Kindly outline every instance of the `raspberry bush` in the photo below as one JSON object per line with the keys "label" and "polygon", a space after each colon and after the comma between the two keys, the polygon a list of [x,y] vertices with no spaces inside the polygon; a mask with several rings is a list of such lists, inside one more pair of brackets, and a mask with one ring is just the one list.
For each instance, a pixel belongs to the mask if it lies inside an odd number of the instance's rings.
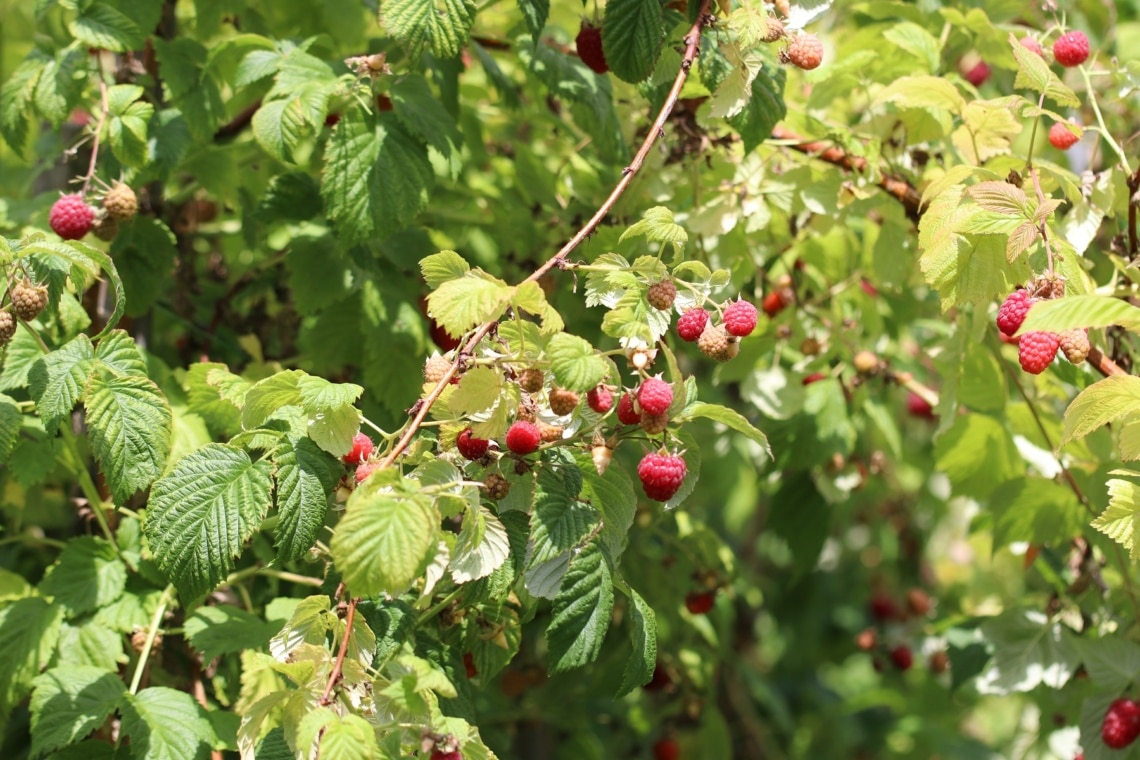
{"label": "raspberry bush", "polygon": [[1136,355],[1140,172],[1135,154],[1135,9],[1126,4],[877,3],[613,0],[597,3],[92,1],[6,4],[0,52],[0,755],[16,758],[558,758],[1137,757],[1140,638]]}

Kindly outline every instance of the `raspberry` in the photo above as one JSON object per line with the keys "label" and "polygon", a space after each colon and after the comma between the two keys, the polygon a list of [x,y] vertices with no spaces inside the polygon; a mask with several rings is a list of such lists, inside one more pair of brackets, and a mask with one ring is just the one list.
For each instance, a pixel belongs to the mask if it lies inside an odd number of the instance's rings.
{"label": "raspberry", "polygon": [[598,475],[603,475],[612,461],[613,453],[613,449],[608,446],[603,444],[592,446],[591,453],[592,460]]}
{"label": "raspberry", "polygon": [[111,217],[104,211],[97,215],[90,231],[100,240],[105,242],[109,242],[113,240],[117,234],[119,227],[118,221]]}
{"label": "raspberry", "polygon": [[1040,374],[1049,366],[1056,354],[1060,344],[1060,338],[1056,333],[1040,331],[1034,331],[1022,335],[1019,342],[1019,362],[1023,370],[1031,374]]}
{"label": "raspberry", "polygon": [[806,386],[825,379],[828,377],[827,374],[820,372],[815,372],[804,377],[801,382],[803,386]]}
{"label": "raspberry", "polygon": [[1056,40],[1053,47],[1054,56],[1057,62],[1066,67],[1072,67],[1079,66],[1088,58],[1090,50],[1089,41],[1086,35],[1080,31],[1072,31],[1063,35]]}
{"label": "raspberry", "polygon": [[900,617],[899,611],[892,598],[884,592],[878,592],[871,599],[868,605],[869,611],[872,617],[879,621],[887,621]]}
{"label": "raspberry", "polygon": [[823,44],[815,34],[800,32],[790,43],[787,48],[780,53],[780,62],[785,63],[790,63],[798,68],[805,70],[813,70],[821,64],[823,55]]}
{"label": "raspberry", "polygon": [[909,392],[907,398],[907,407],[908,413],[912,416],[927,419],[933,419],[935,416],[932,406],[923,398],[914,392]]}
{"label": "raspberry", "polygon": [[881,368],[881,362],[878,356],[870,351],[863,350],[856,353],[853,358],[853,366],[859,374],[868,375],[876,373]]}
{"label": "raspberry", "polygon": [[[452,362],[440,355],[434,355],[426,360],[424,367],[423,374],[425,382],[435,385],[445,376],[452,366]],[[453,377],[453,381],[457,379]]]}
{"label": "raspberry", "polygon": [[539,431],[541,440],[546,443],[552,443],[561,440],[565,429],[561,426],[548,424],[540,421],[536,423]]}
{"label": "raspberry", "polygon": [[638,474],[646,494],[649,498],[657,501],[666,502],[674,496],[681,486],[687,471],[684,459],[681,456],[649,453],[643,457],[638,467]]}
{"label": "raspberry", "polygon": [[919,588],[910,588],[907,593],[907,606],[911,613],[917,617],[923,617],[927,615],[933,607],[933,603],[928,593]]}
{"label": "raspberry", "polygon": [[94,209],[87,205],[81,195],[77,194],[62,195],[52,206],[49,217],[50,227],[62,238],[66,240],[77,240],[82,238],[90,231],[95,215]]}
{"label": "raspberry", "polygon": [[682,340],[689,342],[697,341],[708,322],[708,312],[700,308],[688,309],[678,320],[676,329],[679,336]]}
{"label": "raspberry", "polygon": [[911,668],[913,664],[913,654],[910,648],[905,645],[899,645],[890,650],[890,657],[895,667],[901,671],[905,671]]}
{"label": "raspberry", "polygon": [[1080,138],[1062,123],[1058,122],[1052,125],[1048,133],[1048,140],[1052,146],[1062,151],[1067,150],[1078,142]]}
{"label": "raspberry", "polygon": [[647,291],[647,302],[657,310],[665,311],[669,310],[672,306],[677,293],[676,287],[672,280],[661,280],[650,285]]}
{"label": "raspberry", "polygon": [[552,388],[548,395],[549,404],[552,411],[555,415],[562,416],[572,414],[576,408],[579,402],[579,397],[577,393],[566,389],[556,388]]}
{"label": "raspberry", "polygon": [[878,642],[878,636],[877,631],[873,628],[867,628],[862,631],[856,636],[855,641],[857,648],[863,651],[869,651],[873,649]]}
{"label": "raspberry", "polygon": [[752,333],[757,324],[758,311],[754,305],[746,301],[738,300],[728,304],[724,311],[723,320],[724,329],[730,334],[739,337],[745,337]]}
{"label": "raspberry", "polygon": [[932,653],[929,658],[928,662],[928,666],[931,671],[936,674],[942,674],[949,668],[950,664],[949,655],[944,651],[940,650]]}
{"label": "raspberry", "polygon": [[536,393],[542,390],[544,379],[544,375],[542,370],[537,368],[528,368],[522,372],[519,378],[520,387],[525,391],[529,393]]}
{"label": "raspberry", "polygon": [[790,303],[792,299],[788,297],[789,293],[784,289],[780,289],[769,292],[762,301],[762,307],[766,315],[770,317],[774,317],[786,307]]}
{"label": "raspberry", "polygon": [[1018,39],[1020,45],[1027,50],[1034,53],[1043,58],[1044,56],[1044,51],[1039,41],[1036,38],[1029,36]]}
{"label": "raspberry", "polygon": [[1035,300],[1030,295],[1027,290],[1019,289],[1008,295],[1001,305],[996,320],[997,326],[1002,333],[1008,336],[1013,336],[1021,326],[1029,309]]}
{"label": "raspberry", "polygon": [[497,473],[489,473],[483,483],[489,496],[496,501],[500,501],[508,495],[510,490],[510,483],[505,477]]}
{"label": "raspberry", "polygon": [[506,434],[505,441],[508,449],[517,455],[525,455],[534,452],[539,446],[542,437],[538,426],[532,422],[526,421],[515,421]]}
{"label": "raspberry", "polygon": [[1102,739],[1107,746],[1114,749],[1121,749],[1133,743],[1140,734],[1140,703],[1123,697],[1113,701],[1107,709],[1102,725],[1101,733]]}
{"label": "raspberry", "polygon": [[358,484],[362,482],[374,472],[380,468],[380,462],[366,462],[358,465],[355,471],[355,479]]}
{"label": "raspberry", "polygon": [[991,73],[990,67],[982,60],[975,55],[966,56],[959,64],[960,74],[971,84],[976,87],[980,87],[989,77]]}
{"label": "raspberry", "polygon": [[347,464],[362,464],[370,457],[374,449],[374,444],[370,437],[363,432],[359,432],[353,437],[351,450],[343,457],[343,461]]}
{"label": "raspberry", "polygon": [[103,206],[109,217],[118,221],[127,221],[134,217],[138,208],[137,198],[133,190],[125,184],[116,181],[104,197]]}
{"label": "raspberry", "polygon": [[664,738],[657,741],[653,746],[653,754],[654,760],[677,760],[680,756],[680,751],[679,746],[676,741],[670,738]]}
{"label": "raspberry", "polygon": [[640,426],[648,435],[656,435],[662,433],[667,429],[669,421],[669,417],[667,413],[655,414],[644,412],[641,417]]}
{"label": "raspberry", "polygon": [[765,19],[766,23],[766,30],[761,40],[766,43],[773,43],[778,41],[784,37],[786,32],[783,22],[777,17],[773,16],[769,16]]}
{"label": "raspberry", "polygon": [[673,683],[671,678],[667,670],[661,663],[657,663],[650,680],[642,686],[643,689],[650,692],[663,691],[672,687]]}
{"label": "raspberry", "polygon": [[0,311],[0,347],[6,345],[14,335],[16,330],[16,323],[15,319],[11,313],[7,311]]}
{"label": "raspberry", "polygon": [[702,333],[698,341],[698,345],[701,351],[707,356],[721,362],[729,361],[740,351],[737,342],[730,342],[724,328],[720,326],[716,327],[709,325]]}
{"label": "raspberry", "polygon": [[1072,364],[1080,364],[1086,360],[1091,347],[1086,329],[1074,329],[1059,333],[1060,342],[1059,347],[1061,351]]}
{"label": "raspberry", "polygon": [[617,408],[617,416],[620,422],[627,425],[640,424],[641,415],[635,407],[633,393],[626,393],[620,398]]}
{"label": "raspberry", "polygon": [[592,410],[599,414],[606,414],[613,406],[613,395],[605,386],[599,385],[587,393],[587,400],[588,404]]}
{"label": "raspberry", "polygon": [[694,591],[688,593],[685,598],[686,607],[690,613],[695,615],[702,614],[706,614],[713,608],[715,601],[715,592],[707,591],[700,592]]}
{"label": "raspberry", "polygon": [[659,378],[649,378],[642,382],[637,391],[637,401],[642,412],[657,415],[665,413],[673,402],[673,391],[671,385]]}
{"label": "raspberry", "polygon": [[598,74],[604,74],[609,71],[603,49],[601,29],[584,21],[576,38],[576,47],[579,57],[584,64]]}
{"label": "raspberry", "polygon": [[471,428],[466,428],[459,433],[456,439],[456,447],[460,454],[467,459],[472,461],[480,459],[485,456],[489,447],[490,441],[487,439],[473,437]]}
{"label": "raspberry", "polygon": [[779,14],[785,18],[790,17],[791,13],[790,0],[774,0],[774,8]]}
{"label": "raspberry", "polygon": [[430,757],[430,760],[463,760],[461,753],[457,751],[446,752],[439,750],[435,750]]}
{"label": "raspberry", "polygon": [[46,306],[48,298],[46,288],[39,286],[34,286],[27,280],[16,283],[10,294],[15,316],[24,321],[30,321],[36,318]]}

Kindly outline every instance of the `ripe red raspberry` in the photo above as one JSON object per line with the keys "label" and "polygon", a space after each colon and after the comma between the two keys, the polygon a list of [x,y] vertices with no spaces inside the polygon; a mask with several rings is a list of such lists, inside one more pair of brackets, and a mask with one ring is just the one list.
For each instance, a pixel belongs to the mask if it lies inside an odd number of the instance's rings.
{"label": "ripe red raspberry", "polygon": [[694,308],[688,310],[678,319],[676,328],[679,336],[684,341],[690,342],[697,341],[708,322],[708,312],[700,308]]}
{"label": "ripe red raspberry", "polygon": [[10,312],[6,311],[0,311],[0,348],[8,343],[14,335],[17,327],[16,320]]}
{"label": "ripe red raspberry", "polygon": [[1080,364],[1086,360],[1091,348],[1086,329],[1079,328],[1060,333],[1060,350],[1071,363]]}
{"label": "ripe red raspberry", "polygon": [[542,370],[537,368],[532,367],[525,370],[519,375],[519,383],[521,388],[528,393],[536,393],[542,390],[544,379],[544,374]]}
{"label": "ripe red raspberry", "polygon": [[667,311],[672,307],[677,291],[675,284],[670,278],[653,283],[647,290],[647,302],[656,309],[662,311]]}
{"label": "ripe red raspberry", "polygon": [[646,494],[650,498],[657,501],[666,502],[674,496],[681,486],[687,471],[684,459],[681,456],[649,453],[643,457],[638,467],[638,474]]}
{"label": "ripe red raspberry", "polygon": [[935,416],[932,406],[925,399],[913,392],[909,392],[907,399],[907,407],[908,413],[912,416],[927,419],[933,419]]}
{"label": "ripe red raspberry", "polygon": [[1018,41],[1021,46],[1027,50],[1034,53],[1043,58],[1044,56],[1044,51],[1039,41],[1035,38],[1031,36],[1027,36],[1019,39]]}
{"label": "ripe red raspberry", "polygon": [[1026,289],[1018,289],[1008,295],[999,308],[996,322],[999,329],[1004,335],[1013,336],[1020,327],[1034,300]]}
{"label": "ripe red raspberry", "polygon": [[676,741],[670,738],[664,738],[657,741],[653,746],[653,752],[654,760],[677,760],[680,756],[680,751],[679,746]]}
{"label": "ripe red raspberry", "polygon": [[348,464],[361,464],[371,456],[374,448],[373,442],[367,434],[359,431],[353,438],[351,450],[343,457],[343,461]]}
{"label": "ripe red raspberry", "polygon": [[910,648],[905,645],[899,645],[890,650],[890,657],[895,667],[902,671],[905,671],[911,668],[913,664],[913,654]]}
{"label": "ripe red raspberry", "polygon": [[821,372],[816,372],[802,378],[802,385],[806,386],[825,379],[829,376]]}
{"label": "ripe red raspberry", "polygon": [[896,618],[901,617],[899,610],[894,601],[889,595],[884,592],[877,592],[870,600],[868,605],[869,611],[873,618],[879,621],[888,621]]}
{"label": "ripe red raspberry", "polygon": [[649,378],[642,382],[637,392],[637,398],[639,406],[643,413],[658,415],[665,413],[673,402],[673,390],[670,384],[659,378]]}
{"label": "ripe red raspberry", "polygon": [[600,385],[587,392],[587,400],[588,404],[592,410],[599,414],[606,414],[613,406],[613,396],[609,389],[604,386]]}
{"label": "ripe red raspberry", "polygon": [[729,334],[739,337],[744,337],[752,333],[757,324],[758,312],[754,305],[746,301],[738,300],[728,304],[724,311],[723,322],[725,329]]}
{"label": "ripe red raspberry", "polygon": [[1101,733],[1104,743],[1109,747],[1115,749],[1121,749],[1133,743],[1140,734],[1140,703],[1127,698],[1122,697],[1113,701],[1107,709],[1102,725]]}
{"label": "ripe red raspberry", "polygon": [[463,760],[461,753],[457,751],[446,752],[439,750],[434,750],[429,760]]}
{"label": "ripe red raspberry", "polygon": [[358,484],[363,482],[367,477],[380,468],[380,462],[366,462],[358,465],[355,471],[355,479]]}
{"label": "ripe red raspberry", "polygon": [[456,447],[460,454],[469,460],[477,460],[486,455],[489,447],[490,441],[487,439],[473,437],[471,428],[466,428],[459,433],[456,439]]}
{"label": "ripe red raspberry", "polygon": [[776,316],[780,312],[791,302],[791,298],[786,297],[790,294],[784,289],[778,289],[769,292],[762,300],[762,307],[766,315],[771,318]]}
{"label": "ripe red raspberry", "polygon": [[715,593],[711,591],[692,591],[687,594],[685,598],[686,607],[690,613],[695,615],[702,614],[706,614],[714,607],[715,601]]}
{"label": "ripe red raspberry", "polygon": [[542,438],[541,433],[537,425],[528,421],[515,421],[507,432],[505,439],[506,444],[509,450],[518,455],[527,455],[537,450]]}
{"label": "ripe red raspberry", "polygon": [[126,221],[134,217],[137,212],[138,206],[137,198],[133,190],[126,184],[116,181],[104,197],[103,206],[109,217],[119,221]]}
{"label": "ripe red raspberry", "polygon": [[95,215],[94,209],[87,205],[80,194],[68,194],[61,197],[53,204],[49,217],[50,227],[62,238],[66,240],[77,240],[82,238],[90,231]]}
{"label": "ripe red raspberry", "polygon": [[1088,58],[1090,50],[1089,40],[1082,31],[1070,31],[1057,39],[1054,44],[1053,49],[1054,56],[1057,62],[1066,67],[1075,67],[1080,65]]}
{"label": "ripe red raspberry", "polygon": [[552,412],[556,415],[561,416],[572,414],[579,402],[579,397],[576,392],[560,388],[552,388],[548,395],[549,404]]}
{"label": "ripe red raspberry", "polygon": [[48,301],[47,289],[42,286],[33,286],[30,281],[24,280],[15,284],[11,291],[10,295],[15,316],[24,321],[30,321],[36,318],[46,306]]}
{"label": "ripe red raspberry", "polygon": [[603,49],[601,29],[584,20],[576,39],[576,49],[582,62],[598,74],[604,74],[609,71]]}
{"label": "ripe red raspberry", "polygon": [[1048,140],[1052,146],[1062,151],[1067,150],[1078,142],[1080,138],[1066,127],[1063,123],[1057,122],[1050,127],[1048,134]]}
{"label": "ripe red raspberry", "polygon": [[641,415],[637,410],[634,403],[634,397],[632,393],[625,393],[619,401],[617,408],[617,417],[622,424],[631,425],[640,423]]}
{"label": "ripe red raspberry", "polygon": [[823,56],[823,45],[819,38],[811,33],[801,32],[793,39],[785,50],[781,51],[779,58],[782,63],[790,63],[798,68],[805,70],[813,70],[821,64]]}
{"label": "ripe red raspberry", "polygon": [[964,78],[974,86],[979,87],[987,81],[991,73],[990,67],[983,61],[978,60],[971,66],[963,66],[964,70],[961,72]]}
{"label": "ripe red raspberry", "polygon": [[1056,354],[1060,344],[1060,338],[1056,333],[1041,331],[1035,331],[1021,335],[1019,343],[1019,362],[1023,370],[1031,374],[1040,374],[1049,366]]}

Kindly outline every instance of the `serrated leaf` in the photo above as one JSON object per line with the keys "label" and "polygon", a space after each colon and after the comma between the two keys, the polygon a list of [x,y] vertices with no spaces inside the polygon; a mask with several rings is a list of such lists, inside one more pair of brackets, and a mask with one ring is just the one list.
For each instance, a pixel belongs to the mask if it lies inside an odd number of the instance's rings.
{"label": "serrated leaf", "polygon": [[755,427],[742,415],[736,411],[720,405],[699,402],[688,407],[685,411],[685,416],[691,418],[706,418],[725,425],[733,430],[742,434],[762,447],[770,458],[772,454],[771,449],[765,434]]}
{"label": "serrated leaf", "polygon": [[28,694],[34,678],[48,663],[56,647],[63,620],[63,610],[61,606],[51,604],[38,596],[18,600],[0,608],[0,714],[6,714]]}
{"label": "serrated leaf", "polygon": [[518,0],[518,5],[530,34],[533,38],[539,38],[545,26],[550,12],[550,0]]}
{"label": "serrated leaf", "polygon": [[75,666],[66,668],[56,668],[36,678],[30,706],[32,743],[32,758],[65,747],[82,739],[103,723],[108,716],[115,711],[127,688],[116,673],[88,666]]}
{"label": "serrated leaf", "polygon": [[1004,546],[1016,541],[1051,546],[1081,532],[1088,519],[1088,514],[1069,488],[1060,484],[1036,478],[1017,478],[1000,485],[990,500],[994,523],[993,538],[995,546]]}
{"label": "serrated leaf", "polygon": [[[536,494],[531,515],[531,544],[526,563],[528,569],[532,569],[576,548],[592,533],[598,522],[598,512],[594,507],[581,501],[578,497],[582,484],[580,477],[577,483],[558,477],[549,471],[544,471],[538,477]],[[574,472],[579,473],[577,467],[573,466]]]}
{"label": "serrated leaf", "polygon": [[208,380],[209,373],[214,370],[224,371],[228,375],[228,370],[224,364],[210,362],[202,362],[189,365],[184,381],[190,411],[202,417],[210,428],[211,432],[224,434],[231,437],[241,431],[241,415],[237,406],[232,402],[225,399],[217,386]]}
{"label": "serrated leaf", "polygon": [[406,590],[419,575],[435,551],[438,519],[430,497],[416,494],[399,500],[388,494],[363,491],[358,489],[349,500],[344,516],[338,524],[330,546],[334,561],[346,584],[354,595],[370,596],[385,593],[397,595]]}
{"label": "serrated leaf", "polygon": [[567,333],[557,333],[551,340],[547,350],[556,383],[561,387],[580,392],[589,391],[598,385],[605,376],[607,369],[605,361],[588,341]]}
{"label": "serrated leaf", "polygon": [[657,654],[657,629],[654,611],[649,605],[634,589],[622,586],[623,591],[630,601],[625,620],[628,621],[632,651],[623,674],[621,686],[615,696],[621,697],[650,681],[656,668]]}
{"label": "serrated leaf", "polygon": [[1004,181],[984,181],[976,184],[967,189],[965,194],[973,200],[984,209],[998,213],[1030,218],[1030,206],[1028,198],[1023,190]]}
{"label": "serrated leaf", "polygon": [[1140,525],[1140,487],[1135,482],[1119,479],[1109,479],[1107,485],[1110,499],[1108,507],[1091,523],[1092,527],[1104,533],[1129,551],[1133,562],[1140,558],[1140,544],[1137,540],[1137,530]]}
{"label": "serrated leaf", "polygon": [[147,363],[133,337],[124,330],[115,330],[101,340],[95,350],[95,357],[99,360],[101,369],[110,371],[116,375],[122,375],[142,377],[147,377]]}
{"label": "serrated leaf", "polygon": [[389,93],[395,115],[410,133],[418,137],[448,162],[454,179],[460,168],[459,155],[462,149],[463,140],[452,116],[431,90],[425,77],[417,75],[406,75],[392,83]]}
{"label": "serrated leaf", "polygon": [[661,4],[655,0],[611,0],[606,3],[602,31],[602,41],[606,62],[611,72],[621,80],[637,84],[650,76],[661,52],[664,38]]}
{"label": "serrated leaf", "polygon": [[463,277],[470,270],[470,266],[464,258],[454,251],[444,250],[435,254],[429,255],[420,261],[420,269],[423,277],[430,289],[436,289],[445,282]]}
{"label": "serrated leaf", "polygon": [[1075,638],[1074,642],[1089,677],[1102,691],[1122,692],[1140,677],[1140,645],[1125,639],[1110,635],[1093,639]]}
{"label": "serrated leaf", "polygon": [[1072,90],[1062,83],[1060,79],[1055,75],[1042,57],[1022,46],[1012,32],[1009,36],[1009,43],[1018,65],[1018,71],[1014,84],[1014,88],[1028,88],[1044,95],[1060,106],[1079,107],[1080,101]]}
{"label": "serrated leaf", "polygon": [[514,289],[499,279],[471,273],[467,276],[444,282],[428,296],[428,314],[452,336],[460,336],[479,325],[498,318],[504,313],[514,293]]}
{"label": "serrated leaf", "polygon": [[31,395],[36,400],[38,412],[48,433],[54,433],[62,421],[69,416],[76,403],[85,395],[88,382],[94,370],[94,348],[86,335],[81,334],[66,344],[39,359],[31,368],[28,377]]}
{"label": "serrated leaf", "polygon": [[1113,421],[1134,415],[1140,411],[1140,378],[1124,375],[1114,375],[1088,386],[1073,400],[1065,412],[1064,421],[1065,425],[1061,445],[1086,436],[1097,429]]}
{"label": "serrated leaf", "polygon": [[344,471],[339,461],[321,450],[309,439],[290,440],[285,439],[275,451],[275,497],[279,520],[275,533],[275,541],[278,551],[278,558],[283,561],[295,561],[301,559],[315,543],[324,524],[329,498]]}
{"label": "serrated leaf", "polygon": [[552,619],[546,633],[552,672],[563,672],[591,663],[597,658],[609,625],[614,601],[611,570],[597,542],[589,543],[572,559],[552,608]]}
{"label": "serrated leaf", "polygon": [[1099,295],[1075,295],[1057,299],[1039,301],[1033,304],[1017,334],[1023,336],[1026,332],[1043,330],[1057,332],[1079,328],[1098,328],[1119,325],[1133,332],[1140,331],[1140,309],[1124,300]]}
{"label": "serrated leaf", "polygon": [[259,381],[246,391],[242,408],[242,424],[245,429],[252,429],[260,426],[285,406],[300,406],[304,403],[298,384],[304,373],[299,370],[286,370],[274,374]]}
{"label": "serrated leaf", "polygon": [[169,402],[153,381],[145,377],[109,376],[101,372],[92,376],[84,402],[92,449],[116,501],[123,502],[137,491],[148,488],[165,468],[172,438],[173,416]]}
{"label": "serrated leaf", "polygon": [[454,414],[469,415],[487,410],[498,401],[504,388],[504,379],[500,372],[488,367],[475,367],[462,374],[458,387],[448,399],[448,407]]}
{"label": "serrated leaf", "polygon": [[88,618],[75,625],[64,624],[61,629],[56,666],[61,668],[84,667],[95,667],[105,671],[115,671],[127,661],[123,648],[123,637],[108,626],[92,618]]}
{"label": "serrated leaf", "polygon": [[15,153],[21,154],[25,145],[29,121],[34,111],[33,100],[37,82],[46,65],[42,52],[33,51],[4,82],[0,89],[0,133]]}
{"label": "serrated leaf", "polygon": [[175,585],[184,601],[197,600],[220,584],[233,569],[233,560],[240,552],[244,543],[259,527],[270,506],[270,464],[266,461],[251,462],[248,453],[219,444],[208,444],[178,461],[168,474],[158,480],[152,488],[146,520],[146,535],[160,568]]}
{"label": "serrated leaf", "polygon": [[381,10],[381,21],[391,34],[405,46],[412,57],[416,57],[426,46],[438,58],[452,58],[458,55],[467,41],[476,11],[476,5],[470,0],[392,0],[384,4]]}
{"label": "serrated leaf", "polygon": [[137,760],[205,760],[210,757],[213,745],[218,740],[206,713],[190,694],[165,687],[154,686],[123,697],[121,709],[122,719],[121,732],[131,738],[132,756]]}
{"label": "serrated leaf", "polygon": [[281,628],[277,622],[268,622],[239,608],[227,605],[200,606],[185,620],[184,631],[192,646],[202,653],[203,659],[207,662],[222,655],[238,653],[244,650],[261,650],[267,648],[270,640]]}
{"label": "serrated leaf", "polygon": [[631,237],[644,236],[651,241],[662,243],[670,243],[678,247],[683,246],[689,238],[684,228],[675,223],[672,211],[666,207],[658,206],[649,209],[644,213],[642,219],[632,225],[623,232],[619,239],[619,243]]}
{"label": "serrated leaf", "polygon": [[256,141],[268,155],[284,163],[293,163],[293,152],[308,130],[301,101],[297,98],[271,100],[261,105],[251,119],[251,131]]}
{"label": "serrated leaf", "polygon": [[449,569],[452,579],[457,583],[463,584],[488,576],[505,562],[510,554],[510,545],[507,530],[495,514],[481,506],[477,512],[468,512],[464,519],[463,527],[453,549]]}
{"label": "serrated leaf", "polygon": [[984,694],[1000,695],[1029,692],[1043,684],[1054,689],[1061,689],[1072,676],[1079,662],[1079,655],[1072,643],[1074,637],[1071,631],[1058,621],[1052,621],[1038,611],[1012,610],[982,624],[982,633],[994,648],[993,659],[977,681],[978,691]]}
{"label": "serrated leaf", "polygon": [[40,588],[43,593],[53,597],[55,602],[63,607],[71,618],[104,607],[119,598],[124,590],[127,577],[127,569],[110,544],[101,538],[82,536],[70,541],[42,582]]}
{"label": "serrated leaf", "polygon": [[6,461],[16,444],[23,418],[21,411],[15,400],[6,395],[0,394],[0,461]]}
{"label": "serrated leaf", "polygon": [[116,8],[102,2],[81,5],[79,15],[67,26],[74,37],[86,47],[121,52],[142,48],[145,35],[133,21]]}
{"label": "serrated leaf", "polygon": [[619,559],[628,542],[628,533],[633,523],[637,504],[637,497],[630,474],[623,467],[609,466],[603,475],[598,475],[589,455],[583,454],[577,457],[578,465],[583,475],[583,487],[579,498],[590,503],[598,510],[601,520],[599,539],[601,547],[613,567],[619,566]]}
{"label": "serrated leaf", "polygon": [[333,719],[324,729],[319,742],[319,756],[335,760],[372,760],[377,756],[378,748],[376,738],[376,731],[371,724],[359,716],[355,715],[336,716],[334,712]]}

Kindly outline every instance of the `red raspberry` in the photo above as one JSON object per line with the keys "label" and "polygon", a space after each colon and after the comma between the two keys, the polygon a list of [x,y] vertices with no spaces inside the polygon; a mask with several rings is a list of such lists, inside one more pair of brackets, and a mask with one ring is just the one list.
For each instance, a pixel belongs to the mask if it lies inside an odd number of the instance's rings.
{"label": "red raspberry", "polygon": [[899,645],[891,650],[890,657],[895,667],[902,671],[906,671],[912,667],[914,658],[911,649],[905,645]]}
{"label": "red raspberry", "polygon": [[1008,295],[999,308],[996,322],[999,329],[1004,335],[1013,336],[1021,326],[1030,307],[1035,301],[1027,290],[1019,289]]}
{"label": "red raspberry", "polygon": [[541,441],[541,433],[537,425],[528,421],[515,421],[507,432],[505,439],[506,444],[509,450],[518,455],[527,455],[537,450]]}
{"label": "red raspberry", "polygon": [[669,384],[658,378],[649,378],[642,383],[637,392],[637,400],[642,412],[654,415],[664,414],[669,408],[673,400],[673,390]]}
{"label": "red raspberry", "polygon": [[762,301],[762,308],[768,317],[774,317],[786,307],[790,301],[786,297],[787,293],[782,289],[770,291]]}
{"label": "red raspberry", "polygon": [[653,746],[653,752],[654,760],[677,760],[680,756],[679,746],[676,741],[670,738],[665,738],[656,742]]}
{"label": "red raspberry", "polygon": [[1056,333],[1041,331],[1035,331],[1021,335],[1019,343],[1019,362],[1023,370],[1031,374],[1041,374],[1049,365],[1055,356],[1060,345],[1060,337]]}
{"label": "red raspberry", "polygon": [[672,680],[667,670],[661,663],[657,663],[654,670],[650,681],[643,685],[642,688],[647,691],[663,691],[670,688],[673,684]]}
{"label": "red raspberry", "polygon": [[752,333],[757,324],[758,311],[754,305],[746,301],[738,300],[728,304],[724,311],[723,322],[726,331],[731,335],[739,337],[744,337]]}
{"label": "red raspberry", "polygon": [[362,482],[374,472],[380,468],[380,462],[366,462],[358,465],[355,471],[355,479],[358,484]]}
{"label": "red raspberry", "polygon": [[889,595],[884,592],[877,592],[870,600],[868,605],[870,613],[877,621],[888,621],[896,618],[901,617],[899,610],[894,601]]}
{"label": "red raspberry", "polygon": [[443,752],[445,751],[435,750],[430,757],[430,760],[463,760],[461,753],[457,751]]}
{"label": "red raspberry", "polygon": [[1048,139],[1051,145],[1060,150],[1067,150],[1078,142],[1080,138],[1065,126],[1063,123],[1057,122],[1052,125],[1048,133]]}
{"label": "red raspberry", "polygon": [[987,81],[991,73],[991,68],[983,61],[979,60],[972,66],[962,72],[963,77],[975,87],[979,87]]}
{"label": "red raspberry", "polygon": [[1090,50],[1089,40],[1082,31],[1072,31],[1063,35],[1056,40],[1053,47],[1054,56],[1057,62],[1066,67],[1072,67],[1079,66],[1088,58]]}
{"label": "red raspberry", "polygon": [[584,21],[576,38],[576,49],[582,62],[598,74],[604,74],[609,71],[603,49],[601,29],[589,23]]}
{"label": "red raspberry", "polygon": [[708,322],[708,312],[700,308],[688,309],[678,320],[676,329],[679,336],[682,340],[689,342],[697,341]]}
{"label": "red raspberry", "polygon": [[1038,55],[1039,56],[1044,57],[1044,51],[1039,41],[1036,38],[1029,36],[1018,39],[1019,44],[1025,49]]}
{"label": "red raspberry", "polygon": [[599,414],[606,414],[613,406],[613,395],[605,386],[599,385],[587,393],[587,400],[588,404],[592,410]]}
{"label": "red raspberry", "polygon": [[646,494],[650,498],[657,501],[665,502],[672,498],[679,489],[685,477],[687,469],[684,459],[680,456],[649,453],[643,457],[638,467],[638,474]]}
{"label": "red raspberry", "polygon": [[77,240],[82,238],[90,231],[95,215],[94,209],[86,204],[82,196],[78,194],[62,195],[52,206],[49,217],[50,227],[62,238],[66,240]]}
{"label": "red raspberry", "polygon": [[634,425],[640,422],[641,416],[634,404],[634,397],[632,393],[626,393],[620,398],[617,408],[617,416],[620,422],[627,425]]}
{"label": "red raspberry", "polygon": [[829,376],[821,372],[816,372],[804,377],[802,380],[802,385],[806,386],[825,379]]}
{"label": "red raspberry", "polygon": [[1126,747],[1133,743],[1140,734],[1140,703],[1124,697],[1113,700],[1107,710],[1102,725],[1101,735],[1104,742],[1109,748],[1118,749]]}
{"label": "red raspberry", "polygon": [[791,42],[786,49],[780,52],[780,62],[789,63],[803,70],[812,70],[818,67],[822,61],[823,53],[823,45],[819,38],[812,33],[800,32]]}
{"label": "red raspberry", "polygon": [[351,450],[343,457],[343,461],[347,464],[361,464],[371,456],[374,448],[373,442],[368,435],[362,432],[358,432],[353,438]]}
{"label": "red raspberry", "polygon": [[927,419],[933,419],[935,415],[931,406],[927,401],[917,394],[909,391],[907,399],[907,407],[908,413],[912,416]]}
{"label": "red raspberry", "polygon": [[470,460],[477,460],[485,456],[488,451],[490,440],[473,437],[471,428],[466,428],[458,434],[456,441],[456,446],[461,455]]}
{"label": "red raspberry", "polygon": [[714,607],[715,601],[715,593],[711,591],[692,591],[687,594],[685,598],[686,607],[690,613],[695,615],[702,614],[706,614]]}

